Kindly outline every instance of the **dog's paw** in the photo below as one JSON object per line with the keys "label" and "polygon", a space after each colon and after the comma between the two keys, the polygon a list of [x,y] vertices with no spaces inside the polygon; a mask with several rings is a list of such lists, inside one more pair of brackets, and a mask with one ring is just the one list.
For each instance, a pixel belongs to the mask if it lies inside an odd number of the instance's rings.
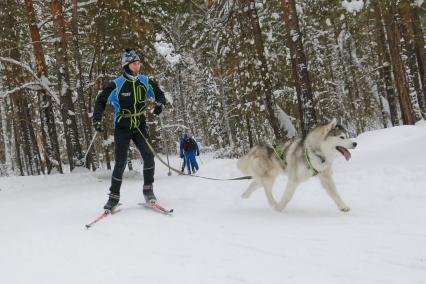
{"label": "dog's paw", "polygon": [[284,206],[280,205],[281,204],[277,204],[273,206],[272,206],[274,210],[278,212],[282,212],[284,210]]}
{"label": "dog's paw", "polygon": [[250,197],[250,193],[246,192],[245,192],[240,196],[244,199],[248,199]]}
{"label": "dog's paw", "polygon": [[346,206],[344,207],[338,208],[343,212],[349,212],[350,210],[350,208]]}

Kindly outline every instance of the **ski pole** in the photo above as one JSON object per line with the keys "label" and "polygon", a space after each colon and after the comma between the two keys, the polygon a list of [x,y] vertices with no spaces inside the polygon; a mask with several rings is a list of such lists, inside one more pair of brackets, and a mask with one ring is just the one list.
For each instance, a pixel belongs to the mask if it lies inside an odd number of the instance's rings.
{"label": "ski pole", "polygon": [[88,153],[89,153],[92,146],[94,142],[96,137],[97,137],[98,132],[95,132],[95,133],[88,148],[84,157],[84,162],[85,166],[87,163],[87,159]]}
{"label": "ski pole", "polygon": [[121,203],[118,203],[116,207],[115,207],[111,210],[106,210],[98,217],[93,221],[85,226],[88,229],[92,227],[95,224],[101,220],[105,218],[109,215],[115,214],[116,213],[120,211],[120,209],[115,209],[120,206],[121,206]]}
{"label": "ski pole", "polygon": [[100,216],[90,223],[84,226],[88,229],[96,223],[98,222],[109,215],[110,214],[109,211],[105,211],[104,213],[100,215]]}
{"label": "ski pole", "polygon": [[199,154],[198,159],[200,160],[201,164],[205,165],[204,164],[203,161],[200,156]]}
{"label": "ski pole", "polygon": [[[180,169],[183,169],[184,167],[184,159],[186,158],[182,158],[182,161],[180,165]],[[183,173],[183,170],[182,171]]]}
{"label": "ski pole", "polygon": [[[165,148],[166,152],[167,162],[169,173],[168,171],[168,176],[172,176],[170,175],[172,174],[170,168],[169,161],[168,146],[166,150]],[[163,125],[163,121],[161,115],[160,117],[160,125],[162,133],[163,136],[164,134]],[[164,143],[163,144],[164,146]]]}

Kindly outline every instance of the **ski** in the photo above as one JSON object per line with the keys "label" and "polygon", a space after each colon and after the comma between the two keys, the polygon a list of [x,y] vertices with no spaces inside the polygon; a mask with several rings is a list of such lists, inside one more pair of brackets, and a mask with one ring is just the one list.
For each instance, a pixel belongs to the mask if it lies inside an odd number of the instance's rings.
{"label": "ski", "polygon": [[167,215],[172,215],[174,211],[174,209],[166,209],[156,202],[151,202],[153,203],[139,203],[137,204],[146,208],[151,209],[157,212]]}
{"label": "ski", "polygon": [[106,217],[111,214],[111,215],[115,214],[121,210],[122,209],[116,209],[122,204],[120,203],[115,206],[113,210],[105,210],[100,216],[90,223],[85,225],[86,229],[88,229],[92,227],[95,224]]}

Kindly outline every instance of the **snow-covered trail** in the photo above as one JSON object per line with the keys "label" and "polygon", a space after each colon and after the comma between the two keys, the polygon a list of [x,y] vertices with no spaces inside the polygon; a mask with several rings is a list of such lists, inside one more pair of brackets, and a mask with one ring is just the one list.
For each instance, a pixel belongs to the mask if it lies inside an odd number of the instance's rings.
{"label": "snow-covered trail", "polygon": [[[214,181],[167,174],[167,169],[157,161],[155,191],[163,206],[175,208],[175,215],[170,218],[135,205],[142,200],[140,175],[135,172],[125,178],[122,189],[123,212],[107,217],[88,231],[83,226],[101,214],[109,184],[109,172],[79,173],[41,177],[16,177],[0,178],[0,265],[1,283],[14,284],[43,283],[198,283],[426,283],[426,128],[424,123],[416,126],[405,126],[365,133],[356,139],[360,146],[352,152],[352,159],[348,163],[342,158],[335,163],[335,181],[342,197],[352,210],[348,213],[340,213],[315,178],[300,187],[284,213],[277,213],[269,208],[262,191],[255,192],[249,200],[243,200],[239,197],[251,181]],[[224,178],[240,176],[233,160],[216,160],[204,155],[199,175]],[[275,186],[275,197],[280,197],[287,179],[281,177]],[[177,168],[180,162],[177,158],[172,158],[172,164]]]}

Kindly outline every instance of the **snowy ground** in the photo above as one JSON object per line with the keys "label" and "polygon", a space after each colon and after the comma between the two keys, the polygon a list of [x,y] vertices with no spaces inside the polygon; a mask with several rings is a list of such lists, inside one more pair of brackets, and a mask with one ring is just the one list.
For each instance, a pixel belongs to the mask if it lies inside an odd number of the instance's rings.
{"label": "snowy ground", "polygon": [[[233,181],[221,182],[174,175],[168,178],[166,168],[158,165],[155,187],[157,196],[165,207],[173,207],[176,215],[168,217],[137,206],[142,197],[140,175],[134,174],[127,177],[122,188],[123,211],[102,221],[88,231],[83,226],[99,215],[106,200],[110,173],[77,173],[44,177],[9,177],[0,179],[0,281],[5,284],[132,283],[271,283],[426,283],[426,124],[404,126],[362,134],[356,139],[360,146],[353,151],[351,161],[347,162],[342,157],[335,163],[335,179],[340,193],[352,210],[348,213],[340,213],[315,179],[301,186],[285,212],[277,213],[269,208],[262,191],[255,192],[249,201],[239,198],[250,181]],[[204,156],[199,175],[224,178],[240,176],[233,160],[217,160]],[[276,197],[280,196],[286,180],[283,176],[275,185]],[[171,160],[177,168],[180,162],[176,158]]]}

